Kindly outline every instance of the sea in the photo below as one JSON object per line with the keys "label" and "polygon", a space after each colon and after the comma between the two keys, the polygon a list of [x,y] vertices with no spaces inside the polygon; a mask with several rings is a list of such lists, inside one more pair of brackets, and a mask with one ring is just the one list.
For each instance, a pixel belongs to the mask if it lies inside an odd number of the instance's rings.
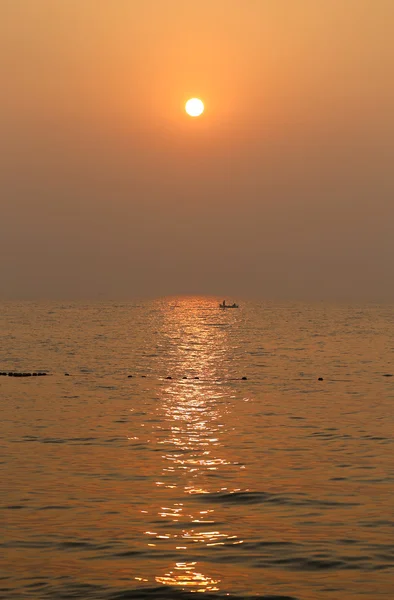
{"label": "sea", "polygon": [[296,600],[391,600],[394,593],[394,305],[346,305],[239,301],[239,309],[219,309],[220,297],[173,297],[146,301],[112,302],[1,302],[0,307],[0,428],[1,432],[0,539],[1,568],[0,599],[185,600],[203,594],[206,600],[233,599]]}

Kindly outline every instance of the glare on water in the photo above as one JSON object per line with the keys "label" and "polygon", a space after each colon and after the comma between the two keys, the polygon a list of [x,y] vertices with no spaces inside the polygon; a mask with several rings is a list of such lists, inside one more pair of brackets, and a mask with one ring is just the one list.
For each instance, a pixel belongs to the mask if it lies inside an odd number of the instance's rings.
{"label": "glare on water", "polygon": [[1,516],[5,519],[3,598],[58,598],[63,594],[86,598],[138,597],[140,587],[148,599],[160,586],[163,598],[174,599],[175,589],[243,598],[254,594],[283,595],[300,600],[390,597],[394,594],[392,527],[394,522],[393,495],[394,377],[386,377],[394,372],[394,310],[390,307],[343,307],[242,303],[237,311],[221,311],[215,298],[172,298],[152,302],[116,304],[7,303],[1,307],[3,344],[0,350],[1,371],[47,370],[51,375],[43,378],[0,377],[1,394],[0,417],[5,458],[2,464]]}

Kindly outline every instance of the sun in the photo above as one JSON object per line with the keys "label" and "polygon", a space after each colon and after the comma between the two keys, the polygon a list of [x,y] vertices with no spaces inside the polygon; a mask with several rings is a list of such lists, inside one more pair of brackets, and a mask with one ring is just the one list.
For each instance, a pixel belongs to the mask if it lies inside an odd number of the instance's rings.
{"label": "sun", "polygon": [[187,114],[192,117],[199,117],[204,111],[204,105],[202,101],[198,98],[191,98],[186,102],[185,109]]}

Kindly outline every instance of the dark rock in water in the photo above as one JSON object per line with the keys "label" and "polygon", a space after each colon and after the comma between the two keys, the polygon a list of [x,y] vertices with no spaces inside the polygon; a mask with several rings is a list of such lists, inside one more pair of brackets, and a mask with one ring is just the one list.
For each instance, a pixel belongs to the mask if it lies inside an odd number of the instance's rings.
{"label": "dark rock in water", "polygon": [[132,375],[128,375],[128,378],[132,378],[133,376]]}
{"label": "dark rock in water", "polygon": [[69,376],[69,373],[66,373],[63,375],[68,376]]}
{"label": "dark rock in water", "polygon": [[14,373],[10,372],[9,371],[8,376],[12,377],[10,376],[13,376],[13,374]]}
{"label": "dark rock in water", "polygon": [[247,380],[247,378],[248,377],[244,376],[240,379],[245,380]]}
{"label": "dark rock in water", "polygon": [[324,378],[320,377],[319,376],[318,381],[323,381],[323,379]]}
{"label": "dark rock in water", "polygon": [[387,377],[393,377],[393,374],[385,374],[382,376]]}
{"label": "dark rock in water", "polygon": [[145,378],[148,376],[144,375],[141,375],[141,378]]}
{"label": "dark rock in water", "polygon": [[173,378],[171,376],[167,376],[166,379],[170,380]]}
{"label": "dark rock in water", "polygon": [[185,376],[183,376],[182,379],[187,379],[187,377]]}
{"label": "dark rock in water", "polygon": [[195,380],[199,380],[199,377],[194,377]]}
{"label": "dark rock in water", "polygon": [[37,376],[37,373],[33,373],[33,376]]}

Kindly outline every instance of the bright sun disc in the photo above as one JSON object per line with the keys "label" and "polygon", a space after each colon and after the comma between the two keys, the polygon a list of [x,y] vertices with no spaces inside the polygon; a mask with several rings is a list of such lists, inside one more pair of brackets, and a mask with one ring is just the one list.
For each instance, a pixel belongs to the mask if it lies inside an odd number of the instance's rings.
{"label": "bright sun disc", "polygon": [[200,99],[196,98],[191,98],[193,99],[190,99],[186,102],[185,109],[188,115],[193,117],[197,117],[201,115],[203,113],[204,109],[204,105],[202,101]]}

